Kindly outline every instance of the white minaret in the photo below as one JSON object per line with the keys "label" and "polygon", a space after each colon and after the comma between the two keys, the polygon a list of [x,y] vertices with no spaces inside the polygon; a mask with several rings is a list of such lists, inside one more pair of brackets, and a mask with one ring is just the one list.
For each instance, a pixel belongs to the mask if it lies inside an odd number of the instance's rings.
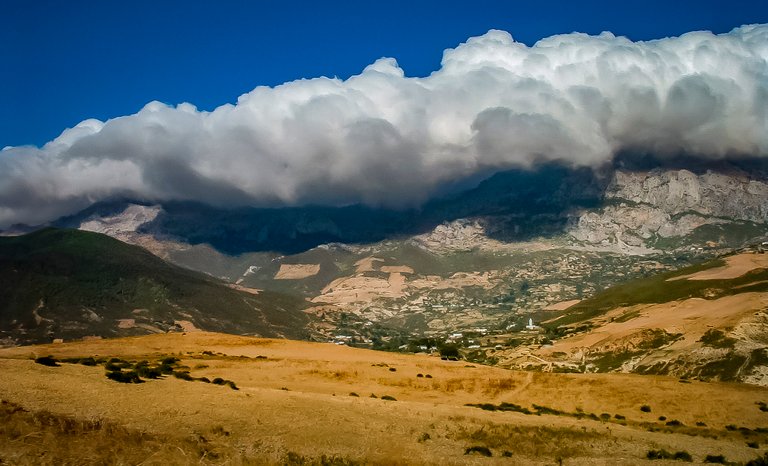
{"label": "white minaret", "polygon": [[526,325],[526,329],[532,330],[536,328],[536,327],[533,323],[533,322],[532,318],[529,318],[529,321],[527,327]]}

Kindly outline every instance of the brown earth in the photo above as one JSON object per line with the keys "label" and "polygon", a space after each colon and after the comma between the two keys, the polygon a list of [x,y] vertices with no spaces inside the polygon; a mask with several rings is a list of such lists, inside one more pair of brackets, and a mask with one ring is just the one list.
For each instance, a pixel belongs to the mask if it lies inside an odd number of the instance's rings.
{"label": "brown earth", "polygon": [[318,274],[320,270],[320,264],[281,264],[279,269],[274,278],[276,280],[291,280],[307,278]]}

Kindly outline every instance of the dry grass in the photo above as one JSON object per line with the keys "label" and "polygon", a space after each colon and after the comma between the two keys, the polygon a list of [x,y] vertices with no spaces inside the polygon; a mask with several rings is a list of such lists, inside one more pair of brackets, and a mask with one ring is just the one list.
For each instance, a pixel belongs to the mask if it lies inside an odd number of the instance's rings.
{"label": "dry grass", "polygon": [[[680,384],[676,379],[620,374],[549,374],[517,372],[478,365],[472,367],[427,356],[383,353],[324,344],[260,339],[203,333],[152,336],[0,350],[0,398],[17,403],[29,412],[12,413],[18,419],[2,427],[0,458],[12,464],[41,462],[28,459],[45,451],[53,458],[49,464],[104,463],[138,464],[144,461],[171,464],[198,462],[239,464],[349,464],[353,461],[369,464],[490,464],[509,460],[499,456],[506,450],[521,464],[550,464],[559,457],[568,459],[568,464],[636,464],[649,449],[688,450],[699,461],[707,454],[721,453],[733,461],[746,461],[757,455],[740,432],[724,429],[729,424],[754,428],[768,425],[768,415],[755,403],[768,400],[768,390],[739,384],[700,383]],[[128,360],[154,360],[173,353],[194,377],[221,377],[235,382],[240,390],[168,377],[136,385],[119,384],[104,377],[104,368],[69,364],[51,368],[34,363],[29,356],[50,354],[56,357],[115,356]],[[627,425],[564,416],[482,411],[465,403],[514,403],[531,409],[533,403],[569,413],[579,411],[624,415]],[[44,410],[75,423],[72,432],[50,426],[26,438],[39,440],[39,444],[16,441],[40,427],[12,427]],[[661,414],[693,427],[697,421],[707,423],[707,438],[694,428],[669,428],[656,420]],[[112,444],[106,430],[137,439],[120,442],[135,446],[128,457],[123,448]],[[467,448],[477,445],[492,449],[493,458],[464,454]],[[650,414],[639,410],[642,405],[653,406]],[[767,441],[753,435],[747,440]]]}

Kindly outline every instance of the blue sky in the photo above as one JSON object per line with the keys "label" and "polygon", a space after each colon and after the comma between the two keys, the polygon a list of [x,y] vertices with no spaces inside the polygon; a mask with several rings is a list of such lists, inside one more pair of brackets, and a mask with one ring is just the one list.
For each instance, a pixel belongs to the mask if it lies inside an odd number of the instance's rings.
{"label": "blue sky", "polygon": [[636,41],[659,38],[703,29],[721,33],[745,23],[768,23],[768,2],[752,0],[706,1],[519,2],[485,1],[398,1],[376,2],[352,1],[317,2],[263,1],[59,1],[3,0],[0,6],[0,146],[41,145],[86,118],[106,119],[134,113],[152,99],[175,105],[186,100],[206,111],[231,101],[260,84],[272,86],[304,77],[329,76],[350,77],[381,56],[395,57],[408,76],[424,76],[439,68],[442,51],[493,28],[509,31],[515,39],[529,45],[546,36],[577,31],[596,34],[606,29]]}

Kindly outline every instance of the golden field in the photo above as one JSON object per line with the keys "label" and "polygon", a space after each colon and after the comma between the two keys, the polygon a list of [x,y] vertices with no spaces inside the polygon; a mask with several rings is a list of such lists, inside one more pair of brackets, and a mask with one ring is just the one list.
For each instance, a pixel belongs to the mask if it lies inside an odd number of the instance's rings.
{"label": "golden field", "polygon": [[[768,389],[749,385],[681,381],[675,378],[624,374],[557,374],[513,371],[427,356],[378,352],[328,344],[253,338],[203,332],[191,332],[0,349],[0,417],[0,464],[526,464],[636,464],[644,462],[650,449],[689,453],[695,462],[703,462],[707,455],[723,455],[728,461],[745,462],[764,453],[768,437],[768,415],[757,403],[768,402]],[[84,357],[156,361],[174,355],[193,377],[222,378],[235,382],[238,388],[168,377],[129,385],[105,378],[105,367],[63,363],[57,368],[34,363],[33,358],[49,355],[58,359]],[[539,414],[483,410],[466,404],[499,404],[506,401]],[[472,447],[486,447],[492,456],[466,452]],[[650,464],[680,464],[670,460],[657,460]]]}

